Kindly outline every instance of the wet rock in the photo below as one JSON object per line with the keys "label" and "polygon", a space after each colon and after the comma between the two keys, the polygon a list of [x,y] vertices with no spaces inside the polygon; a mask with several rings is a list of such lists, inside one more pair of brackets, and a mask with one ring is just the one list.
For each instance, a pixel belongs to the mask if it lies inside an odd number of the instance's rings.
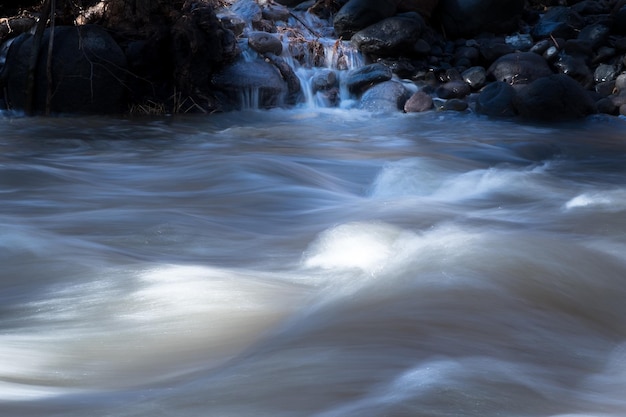
{"label": "wet rock", "polygon": [[461,98],[465,97],[471,93],[471,87],[465,82],[461,80],[453,80],[443,84],[437,88],[436,92],[437,96],[444,99]]}
{"label": "wet rock", "polygon": [[391,17],[371,25],[364,29],[358,32],[352,37],[352,41],[362,53],[378,56],[388,56],[395,55],[412,54],[414,45],[418,41],[425,26],[424,20],[418,13],[412,12],[408,12]]}
{"label": "wet rock", "polygon": [[569,7],[557,6],[549,9],[540,19],[531,32],[532,36],[536,39],[549,38],[547,37],[570,39],[575,38],[577,34],[584,26],[584,21],[581,16]]}
{"label": "wet rock", "polygon": [[516,110],[523,117],[530,120],[545,121],[555,121],[581,118],[596,112],[595,104],[587,91],[583,89],[581,85],[565,74],[557,74],[538,79],[518,91],[513,101]]}
{"label": "wet rock", "polygon": [[441,17],[441,21],[447,35],[452,38],[466,36],[472,36],[482,32],[504,33],[516,30],[516,19],[522,14],[524,5],[524,0],[441,0],[439,6]]}
{"label": "wet rock", "polygon": [[596,102],[596,106],[597,112],[602,114],[617,115],[619,114],[619,107],[615,105],[611,99],[607,97],[601,99]]}
{"label": "wet rock", "polygon": [[335,16],[333,20],[333,24],[337,37],[341,37],[345,39],[349,39],[357,32],[371,25],[394,15],[396,11],[399,1],[397,0],[349,0],[339,11]]}
{"label": "wet rock", "polygon": [[332,88],[338,87],[338,79],[335,71],[326,69],[318,72],[312,77],[311,82],[311,88],[313,93],[320,91],[328,90]]}
{"label": "wet rock", "polygon": [[554,67],[557,68],[560,73],[565,74],[574,79],[587,88],[591,87],[593,83],[593,73],[583,58],[580,57],[570,56],[566,54],[560,54],[558,60],[554,63]]}
{"label": "wet rock", "polygon": [[482,114],[493,117],[510,117],[516,114],[513,104],[513,100],[516,94],[516,90],[510,85],[504,82],[499,81],[487,85],[480,93],[477,99],[476,106],[476,111]]}
{"label": "wet rock", "polygon": [[596,49],[607,42],[610,32],[610,28],[603,24],[598,23],[586,26],[578,33],[577,39],[589,42],[592,49]]}
{"label": "wet rock", "polygon": [[396,112],[399,110],[403,110],[405,102],[408,100],[409,96],[408,90],[400,83],[396,81],[387,81],[378,84],[368,89],[362,96],[359,104],[359,108],[373,112]]}
{"label": "wet rock", "polygon": [[498,38],[493,39],[489,39],[482,42],[479,47],[479,50],[484,59],[489,62],[492,62],[501,57],[515,52],[515,49],[510,45],[506,43],[504,39]]}
{"label": "wet rock", "polygon": [[260,22],[262,19],[262,10],[260,6],[253,0],[237,0],[230,8],[231,12],[238,16],[243,20],[252,24]]}
{"label": "wet rock", "polygon": [[361,94],[369,87],[375,84],[390,80],[392,77],[392,71],[385,65],[378,63],[374,63],[349,71],[346,77],[346,85],[350,93],[355,94]]}
{"label": "wet rock", "polygon": [[[125,106],[124,98],[126,90],[125,84],[127,63],[124,53],[108,32],[98,26],[93,25],[77,26],[56,26],[54,34],[54,46],[51,70],[54,84],[50,90],[53,92],[50,111],[56,113],[114,113],[121,112]],[[25,94],[26,80],[32,47],[32,35],[23,34],[14,41],[8,54],[6,63],[7,99],[13,108],[24,109],[26,101]],[[45,110],[47,91],[47,63],[48,48],[44,47],[40,51],[37,63],[35,89],[34,112],[41,112]],[[50,34],[50,28],[44,32],[43,45],[48,45]]]}
{"label": "wet rock", "polygon": [[484,67],[479,66],[475,66],[467,69],[461,74],[462,78],[472,89],[477,90],[483,87],[487,80],[487,72]]}
{"label": "wet rock", "polygon": [[290,16],[290,12],[288,8],[282,5],[278,4],[270,4],[265,5],[262,9],[262,18],[270,21],[277,22],[281,21],[286,22]]}
{"label": "wet rock", "polygon": [[439,108],[439,110],[446,111],[457,111],[459,112],[464,111],[468,109],[468,103],[464,100],[463,100],[456,98],[452,98],[454,99],[449,99],[444,102]]}
{"label": "wet rock", "polygon": [[220,71],[213,75],[211,80],[215,90],[222,93],[225,107],[239,109],[247,107],[269,108],[281,106],[288,91],[286,84],[277,68],[273,65],[262,60],[250,61],[239,60],[231,64],[227,65]]}
{"label": "wet rock", "polygon": [[283,48],[281,41],[278,37],[266,32],[255,31],[248,34],[248,42],[249,46],[257,52],[261,54],[270,53],[277,55],[281,55]]}
{"label": "wet rock", "polygon": [[433,108],[433,101],[431,96],[425,92],[419,91],[412,95],[406,102],[404,106],[404,111],[407,113],[422,112],[430,110]]}
{"label": "wet rock", "polygon": [[615,80],[618,75],[618,69],[615,65],[605,64],[601,64],[595,69],[594,76],[594,82],[598,83]]}
{"label": "wet rock", "polygon": [[518,52],[503,56],[496,60],[489,68],[488,73],[498,81],[503,81],[509,84],[527,84],[539,78],[544,77],[553,73],[545,59],[535,53],[529,52]]}

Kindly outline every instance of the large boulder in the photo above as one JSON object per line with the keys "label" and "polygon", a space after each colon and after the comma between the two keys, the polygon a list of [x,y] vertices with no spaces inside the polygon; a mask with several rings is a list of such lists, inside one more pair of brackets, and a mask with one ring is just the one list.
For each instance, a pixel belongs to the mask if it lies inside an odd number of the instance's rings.
{"label": "large boulder", "polygon": [[[117,113],[124,110],[126,93],[125,84],[127,65],[125,54],[109,34],[98,25],[75,26],[57,26],[54,31],[53,46],[53,54],[50,61],[50,73],[53,85],[48,87],[48,47],[51,33],[50,29],[45,30],[37,61],[35,77],[33,111],[39,113],[45,111],[48,92],[51,92],[50,111],[54,113]],[[7,55],[3,76],[6,83],[6,97],[10,106],[17,109],[24,109],[26,105],[26,90],[28,69],[33,47],[33,35],[24,34],[14,40]]]}
{"label": "large boulder", "polygon": [[524,0],[440,0],[439,5],[439,12],[442,24],[447,36],[454,38],[457,37],[472,36],[482,32],[504,33],[514,31],[517,26],[517,18],[522,14],[524,7]]}
{"label": "large boulder", "polygon": [[425,27],[425,23],[422,17],[416,12],[408,12],[388,18],[369,26],[358,32],[352,37],[352,41],[361,52],[372,55],[379,56],[410,55],[414,53],[413,48],[414,44],[418,41]]}
{"label": "large boulder", "polygon": [[273,65],[262,60],[247,61],[239,60],[231,64],[227,65],[212,76],[211,80],[214,89],[222,94],[225,107],[234,109],[255,108],[271,108],[283,105],[289,89],[279,70]]}
{"label": "large boulder", "polygon": [[337,37],[347,39],[351,38],[353,34],[375,23],[392,16],[396,13],[399,0],[349,0],[339,11],[332,20]]}
{"label": "large boulder", "polygon": [[541,56],[532,52],[517,52],[505,55],[499,58],[492,64],[488,70],[488,74],[493,77],[497,81],[503,81],[512,85],[523,84],[527,84],[539,78],[553,74],[546,60]]}
{"label": "large boulder", "polygon": [[596,112],[595,104],[590,95],[581,85],[565,74],[556,74],[541,78],[519,90],[513,100],[513,104],[520,116],[529,120],[546,121],[552,121],[578,119]]}

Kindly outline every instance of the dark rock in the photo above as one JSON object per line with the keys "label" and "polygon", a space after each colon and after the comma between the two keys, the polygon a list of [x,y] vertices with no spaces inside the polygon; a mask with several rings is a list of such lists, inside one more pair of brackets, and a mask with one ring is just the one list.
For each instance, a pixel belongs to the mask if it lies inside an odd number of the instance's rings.
{"label": "dark rock", "polygon": [[487,78],[487,72],[484,67],[479,66],[475,66],[467,69],[462,74],[462,78],[471,88],[476,90],[481,89],[485,85]]}
{"label": "dark rock", "polygon": [[515,50],[512,46],[507,44],[504,39],[497,38],[497,39],[488,40],[488,41],[481,42],[479,50],[484,59],[489,62],[492,62],[501,57],[515,52]]}
{"label": "dark rock", "polygon": [[584,0],[572,5],[571,4],[571,9],[581,15],[597,15],[601,14],[608,13],[607,7],[600,2],[596,0]]}
{"label": "dark rock", "polygon": [[536,80],[518,91],[513,101],[515,107],[518,113],[523,117],[530,120],[545,121],[555,121],[581,118],[596,112],[595,104],[587,91],[583,89],[581,85],[565,74],[556,74]]}
{"label": "dark rock", "polygon": [[426,55],[430,53],[431,51],[431,46],[428,42],[423,39],[418,39],[415,43],[413,47],[413,50],[416,54],[421,55]]}
{"label": "dark rock", "polygon": [[592,49],[596,49],[607,42],[610,32],[610,28],[603,24],[593,24],[584,27],[578,34],[577,39],[582,40],[589,41]]}
{"label": "dark rock", "polygon": [[396,13],[396,11],[399,0],[349,0],[339,11],[335,16],[333,20],[333,24],[337,37],[341,37],[345,39],[351,38],[353,34],[371,25],[392,16]]}
{"label": "dark rock", "polygon": [[211,80],[215,90],[221,92],[226,100],[225,105],[238,109],[245,108],[269,108],[281,106],[288,91],[287,85],[277,68],[272,64],[259,60],[249,62],[240,60],[226,66],[220,71],[213,75]]}
{"label": "dark rock", "polygon": [[395,112],[403,109],[406,101],[408,100],[409,96],[408,90],[400,83],[396,81],[387,81],[378,84],[372,87],[365,92],[361,98],[359,105],[360,109],[376,112]]}
{"label": "dark rock", "polygon": [[470,37],[482,32],[504,33],[514,31],[517,25],[516,19],[522,14],[524,5],[524,0],[440,0],[439,7],[442,24],[447,35],[452,38],[466,36]]}
{"label": "dark rock", "polygon": [[613,80],[612,81],[600,82],[595,85],[595,90],[597,94],[601,97],[607,97],[613,94],[616,90],[616,82],[617,81]]}
{"label": "dark rock", "polygon": [[584,19],[577,13],[568,7],[558,6],[549,9],[540,19],[538,23],[533,27],[531,34],[536,39],[549,38],[547,37],[570,39],[575,38],[579,30],[583,28],[584,24]]}
{"label": "dark rock", "polygon": [[404,111],[407,113],[422,112],[427,111],[433,108],[433,102],[432,97],[428,94],[422,91],[418,91],[411,96],[406,102],[404,106]]}
{"label": "dark rock", "polygon": [[465,101],[457,98],[453,98],[453,99],[446,100],[439,108],[439,110],[446,111],[464,111],[468,109],[468,103]]}
{"label": "dark rock", "polygon": [[615,105],[611,99],[607,97],[601,99],[596,102],[596,106],[597,112],[602,114],[617,115],[619,114],[619,107]]}
{"label": "dark rock", "polygon": [[574,39],[569,39],[564,43],[563,51],[568,55],[582,58],[586,60],[592,56],[593,52],[593,46],[592,42],[588,40]]}
{"label": "dark rock", "polygon": [[454,54],[454,59],[455,65],[460,66],[464,62],[468,62],[470,66],[477,62],[480,56],[480,52],[479,52],[478,48],[471,46],[462,46],[457,48]]}
{"label": "dark rock", "polygon": [[248,33],[248,43],[250,47],[260,54],[271,53],[279,56],[282,52],[283,47],[279,38],[271,34],[266,32],[261,32],[256,31]]}
{"label": "dark rock", "polygon": [[[54,84],[51,88],[52,96],[50,111],[56,113],[117,113],[122,111],[125,103],[125,84],[127,61],[122,50],[109,34],[98,25],[74,26],[56,26],[54,36],[54,46],[51,70]],[[32,35],[23,34],[12,45],[7,56],[6,68],[7,98],[12,108],[24,109],[26,101],[25,94],[26,80],[32,47]],[[44,112],[48,87],[46,65],[48,53],[48,47],[42,47],[39,54],[36,70],[34,112]],[[44,33],[42,45],[48,45],[50,32],[49,28]]]}
{"label": "dark rock", "polygon": [[326,69],[318,72],[312,77],[311,82],[311,88],[313,93],[320,91],[324,91],[328,90],[332,88],[338,87],[338,79],[336,73],[332,70]]}
{"label": "dark rock", "polygon": [[560,73],[565,74],[574,79],[586,87],[590,87],[593,82],[593,73],[583,58],[570,56],[566,54],[561,54],[558,59],[554,64],[555,68],[557,68]]}
{"label": "dark rock", "polygon": [[358,32],[352,37],[352,41],[361,52],[377,56],[388,56],[395,55],[412,54],[415,43],[419,40],[425,25],[423,18],[417,13],[413,12],[409,12],[394,16],[373,24]]}
{"label": "dark rock", "polygon": [[275,66],[279,71],[287,86],[287,95],[285,99],[286,104],[293,105],[299,102],[303,97],[302,91],[299,79],[290,65],[282,58],[272,53],[266,53],[265,58]]}
{"label": "dark rock", "polygon": [[253,0],[237,0],[230,8],[231,12],[240,17],[243,21],[253,23],[259,23],[262,19],[262,10],[260,6]]}
{"label": "dark rock", "polygon": [[221,14],[217,16],[220,22],[225,29],[232,31],[234,35],[238,37],[238,36],[242,35],[246,26],[246,22],[240,16],[233,14]]}
{"label": "dark rock", "polygon": [[594,76],[594,81],[597,83],[609,81],[612,81],[616,79],[618,75],[618,70],[615,65],[605,64],[601,64],[595,69]]}
{"label": "dark rock", "polygon": [[444,99],[461,98],[465,97],[471,93],[471,88],[466,82],[459,80],[454,80],[443,84],[439,87],[436,91],[437,96]]}
{"label": "dark rock", "polygon": [[355,94],[361,94],[369,87],[375,84],[390,80],[392,77],[392,71],[385,65],[378,63],[374,63],[349,71],[346,77],[346,85],[350,93]]}
{"label": "dark rock", "polygon": [[544,77],[553,73],[545,59],[535,53],[529,52],[519,52],[510,54],[501,57],[492,64],[487,73],[491,75],[498,81],[503,81],[512,84],[527,84],[539,78]]}
{"label": "dark rock", "polygon": [[553,46],[553,41],[548,39],[543,39],[541,40],[540,40],[536,43],[530,48],[529,52],[535,53],[539,55],[543,55],[548,49],[549,48]]}
{"label": "dark rock", "polygon": [[271,4],[266,4],[262,11],[262,17],[267,20],[275,22],[282,21],[287,22],[290,16],[290,12],[288,8],[282,5],[278,4],[273,4],[269,3]]}
{"label": "dark rock", "polygon": [[513,100],[516,94],[516,90],[508,83],[497,81],[486,86],[480,93],[477,99],[476,106],[476,111],[487,116],[498,117],[510,117],[516,114],[513,104]]}

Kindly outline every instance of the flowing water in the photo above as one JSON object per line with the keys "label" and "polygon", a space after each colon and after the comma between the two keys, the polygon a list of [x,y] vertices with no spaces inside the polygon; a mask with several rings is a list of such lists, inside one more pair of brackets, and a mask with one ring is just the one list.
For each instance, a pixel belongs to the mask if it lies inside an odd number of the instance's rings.
{"label": "flowing water", "polygon": [[24,118],[4,115],[0,122],[0,415],[9,417],[200,416],[254,417],[471,416],[626,416],[626,126],[623,119],[595,118],[569,125],[538,126],[486,119],[470,114],[373,115],[354,110],[304,108],[156,119],[76,118]]}

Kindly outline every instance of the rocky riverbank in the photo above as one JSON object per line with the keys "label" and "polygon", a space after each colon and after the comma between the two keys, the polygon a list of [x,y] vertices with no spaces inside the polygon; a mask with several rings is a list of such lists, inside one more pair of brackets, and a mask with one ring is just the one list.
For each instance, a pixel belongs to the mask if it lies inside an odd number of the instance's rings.
{"label": "rocky riverbank", "polygon": [[[556,120],[580,118],[596,112],[626,116],[626,2],[622,0],[545,1],[533,0],[356,0],[342,1],[254,0],[175,2],[138,0],[109,2],[86,1],[82,9],[56,9],[53,27],[46,28],[38,43],[32,34],[38,19],[46,20],[47,13],[37,9],[0,22],[0,82],[5,107],[20,110],[32,99],[33,113],[132,113],[149,114],[226,111],[248,107],[266,108],[305,105],[356,107],[376,112],[473,111],[493,117],[518,117],[534,120]],[[33,67],[34,91],[30,99],[27,93],[29,71]],[[39,44],[35,66],[32,57]]]}

